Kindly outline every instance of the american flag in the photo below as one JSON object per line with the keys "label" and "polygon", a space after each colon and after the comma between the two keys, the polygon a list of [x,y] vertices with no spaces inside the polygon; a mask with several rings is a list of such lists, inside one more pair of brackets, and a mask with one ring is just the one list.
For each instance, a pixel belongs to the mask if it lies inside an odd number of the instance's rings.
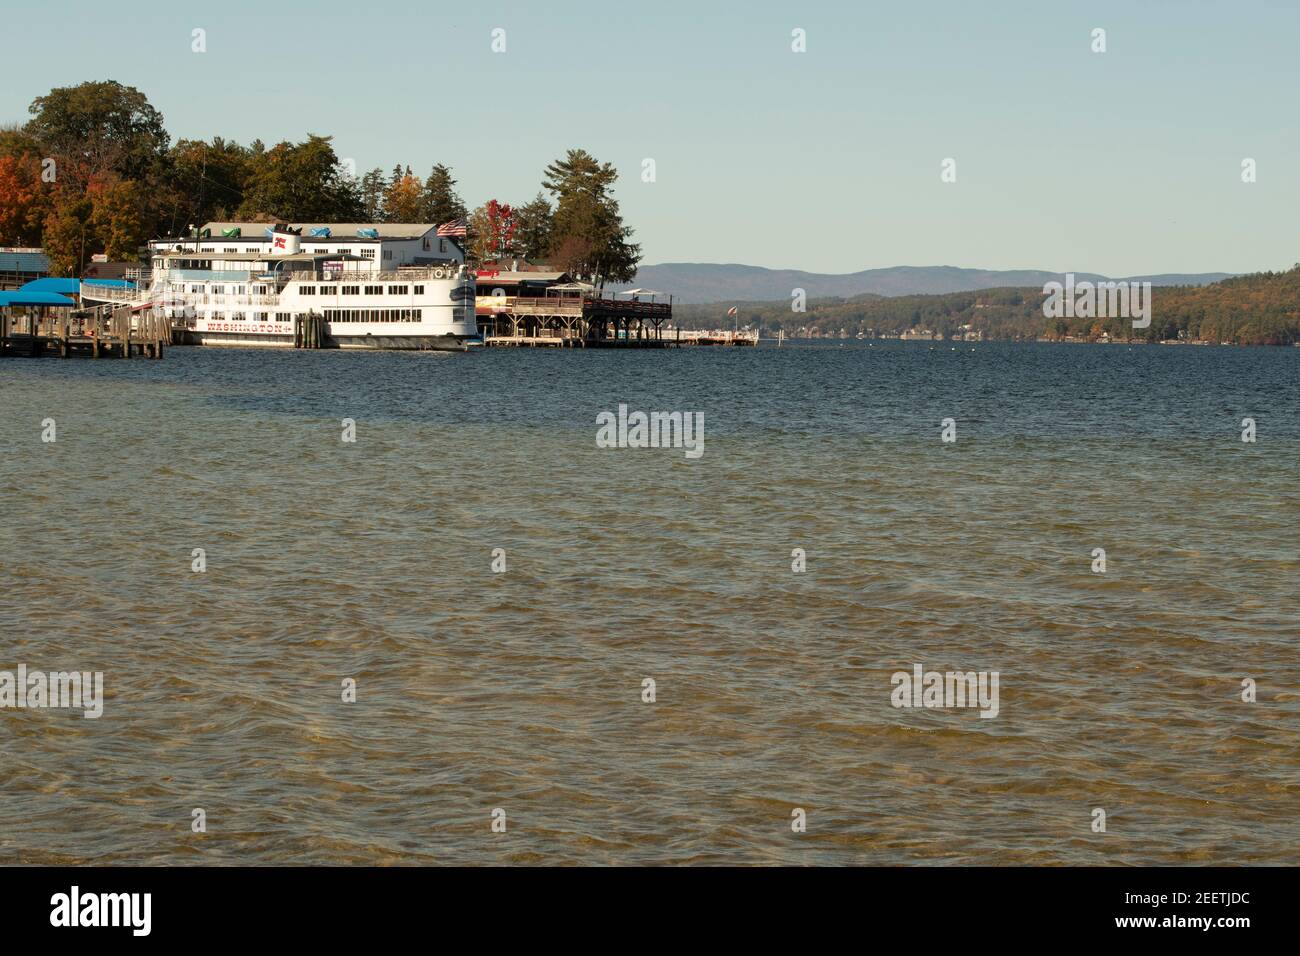
{"label": "american flag", "polygon": [[464,218],[454,220],[439,226],[435,234],[440,237],[467,237],[467,222]]}

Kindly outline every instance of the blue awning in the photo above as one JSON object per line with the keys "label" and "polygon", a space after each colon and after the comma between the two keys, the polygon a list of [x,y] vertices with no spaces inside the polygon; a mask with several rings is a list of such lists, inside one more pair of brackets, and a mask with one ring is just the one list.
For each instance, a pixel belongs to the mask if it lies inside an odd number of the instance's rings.
{"label": "blue awning", "polygon": [[25,293],[51,293],[61,295],[75,296],[80,294],[82,285],[117,288],[132,288],[134,283],[121,279],[91,279],[79,280],[75,278],[45,277],[25,283],[18,291]]}
{"label": "blue awning", "polygon": [[75,295],[79,292],[79,280],[75,278],[43,277],[25,283],[19,290],[23,292],[36,292]]}
{"label": "blue awning", "polygon": [[5,292],[0,292],[0,307],[29,306],[74,307],[76,303],[71,299],[65,296],[51,292],[20,290]]}

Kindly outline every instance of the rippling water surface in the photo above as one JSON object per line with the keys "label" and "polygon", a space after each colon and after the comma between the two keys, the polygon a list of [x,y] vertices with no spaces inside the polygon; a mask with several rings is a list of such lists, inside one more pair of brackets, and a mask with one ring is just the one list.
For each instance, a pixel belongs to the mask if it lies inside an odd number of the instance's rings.
{"label": "rippling water surface", "polygon": [[[511,351],[463,355],[173,349],[162,362],[5,360],[0,373],[0,668],[102,670],[107,688],[101,720],[62,710],[0,710],[0,862],[13,863],[1300,863],[1300,350],[902,343],[653,352]],[[1000,672],[1000,714],[892,708],[890,675],[915,665]],[[618,407],[704,412],[706,453],[596,448],[596,414]],[[1258,443],[1240,441],[1241,418],[1258,421]],[[958,442],[940,442],[940,419],[956,419]],[[791,549],[807,550],[807,573],[791,573]],[[207,573],[191,573],[191,549],[206,549]],[[356,444],[340,442],[342,418],[356,420]],[[1107,549],[1107,573],[1090,572],[1095,547]],[[190,832],[194,807],[206,809],[207,833]],[[807,810],[808,832],[791,832],[794,807]],[[1258,702],[1241,701],[1242,679],[1257,681]],[[493,549],[506,549],[507,572],[491,573]],[[44,418],[56,419],[57,442],[40,441]],[[1107,833],[1090,830],[1095,807],[1107,811]],[[489,830],[496,807],[506,810],[507,833]],[[346,677],[357,680],[357,702],[340,701]],[[641,702],[643,679],[656,681],[656,702]]]}

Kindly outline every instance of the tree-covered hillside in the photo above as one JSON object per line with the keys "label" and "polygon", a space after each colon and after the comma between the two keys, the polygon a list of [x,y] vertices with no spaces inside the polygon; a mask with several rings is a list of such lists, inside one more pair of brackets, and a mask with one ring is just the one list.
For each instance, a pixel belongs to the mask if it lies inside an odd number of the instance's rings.
{"label": "tree-covered hillside", "polygon": [[[1285,345],[1300,342],[1300,268],[1300,264],[1288,271],[1239,276],[1208,285],[1152,288],[1151,327],[1133,330],[1130,318],[1046,318],[1043,310],[1044,294],[1040,288],[1005,288],[943,294],[812,300],[804,312],[795,312],[787,302],[739,304],[738,323],[771,334],[783,328],[786,335],[854,336],[858,333],[897,334],[913,328],[941,332],[947,339],[965,326],[989,339],[1030,340],[1041,338],[1112,338],[1154,341],[1180,338],[1218,342]],[[677,306],[674,311],[678,323],[688,327],[731,326],[736,320],[725,315],[731,304]]]}

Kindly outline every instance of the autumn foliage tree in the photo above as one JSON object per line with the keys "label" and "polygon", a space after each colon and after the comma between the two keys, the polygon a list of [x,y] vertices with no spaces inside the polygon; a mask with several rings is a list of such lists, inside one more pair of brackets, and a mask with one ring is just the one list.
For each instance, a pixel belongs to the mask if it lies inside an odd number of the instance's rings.
{"label": "autumn foliage tree", "polygon": [[78,276],[82,274],[85,264],[100,245],[95,233],[94,203],[88,195],[64,191],[44,222],[43,248],[50,261],[51,274],[58,276]]}
{"label": "autumn foliage tree", "polygon": [[492,199],[485,205],[485,219],[487,227],[487,247],[493,258],[502,259],[512,254],[514,250],[514,239],[517,228],[514,211],[511,206]]}
{"label": "autumn foliage tree", "polygon": [[395,223],[414,223],[423,221],[423,211],[424,189],[423,183],[407,169],[400,175],[394,175],[385,192],[383,201],[385,221]]}
{"label": "autumn foliage tree", "polygon": [[32,154],[17,153],[10,155],[0,155],[0,246],[38,246],[41,242],[44,220],[49,211],[54,190],[41,179],[42,166],[40,158]]}

